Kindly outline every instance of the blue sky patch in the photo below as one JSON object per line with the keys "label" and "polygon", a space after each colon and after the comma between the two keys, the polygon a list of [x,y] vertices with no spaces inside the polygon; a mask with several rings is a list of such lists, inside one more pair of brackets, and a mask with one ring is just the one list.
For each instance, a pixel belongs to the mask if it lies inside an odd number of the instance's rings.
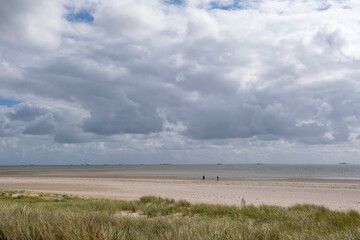
{"label": "blue sky patch", "polygon": [[4,99],[0,98],[0,106],[4,106],[11,107],[19,103],[21,102],[19,101],[17,101],[9,99]]}
{"label": "blue sky patch", "polygon": [[165,0],[163,1],[167,4],[176,5],[184,5],[185,4],[185,0]]}
{"label": "blue sky patch", "polygon": [[90,12],[84,9],[82,9],[76,12],[71,12],[69,13],[65,16],[68,21],[73,22],[79,22],[90,23],[94,22],[94,18]]}
{"label": "blue sky patch", "polygon": [[319,11],[324,11],[328,10],[331,6],[330,4],[326,5],[325,5],[317,9]]}
{"label": "blue sky patch", "polygon": [[251,5],[248,1],[240,0],[234,0],[232,3],[228,4],[221,4],[218,2],[214,1],[210,3],[210,9],[218,9],[225,10],[242,9],[246,9],[252,7],[249,5]]}

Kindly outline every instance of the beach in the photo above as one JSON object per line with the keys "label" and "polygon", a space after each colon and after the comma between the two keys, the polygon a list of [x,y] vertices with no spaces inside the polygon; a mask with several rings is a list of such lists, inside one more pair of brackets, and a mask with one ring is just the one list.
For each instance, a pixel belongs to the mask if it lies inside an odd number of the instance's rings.
{"label": "beach", "polygon": [[50,192],[81,196],[87,198],[104,198],[128,200],[136,200],[143,196],[150,195],[172,198],[177,200],[184,199],[192,203],[202,203],[236,205],[241,205],[245,199],[246,204],[263,205],[291,206],[297,204],[311,204],[322,205],[334,210],[346,211],[352,209],[360,212],[360,181],[343,181],[304,179],[290,180],[224,180],[206,179],[207,180],[196,179],[144,178],[117,178],[101,177],[101,174],[91,176],[85,173],[80,177],[67,176],[70,174],[56,174],[53,176],[47,175],[42,177],[27,175],[17,175],[13,173],[9,173],[0,175],[0,189],[4,189],[25,190],[39,192]]}

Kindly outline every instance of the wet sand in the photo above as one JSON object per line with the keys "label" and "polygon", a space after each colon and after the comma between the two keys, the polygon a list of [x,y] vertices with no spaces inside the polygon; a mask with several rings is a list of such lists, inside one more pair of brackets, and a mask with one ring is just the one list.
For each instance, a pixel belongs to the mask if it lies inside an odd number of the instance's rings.
{"label": "wet sand", "polygon": [[56,176],[36,176],[17,174],[0,174],[0,189],[27,190],[41,192],[53,192],[80,196],[88,198],[107,198],[129,200],[139,199],[141,196],[152,195],[177,199],[184,199],[194,203],[204,203],[219,204],[240,205],[244,198],[247,204],[261,205],[262,204],[284,206],[288,206],[306,203],[311,204],[322,205],[331,209],[343,211],[353,209],[360,212],[360,181],[334,181],[305,179],[274,181],[261,181],[221,180],[218,182],[214,180],[176,179],[132,178],[110,178],[98,176],[90,176],[74,177],[67,174],[56,174]]}

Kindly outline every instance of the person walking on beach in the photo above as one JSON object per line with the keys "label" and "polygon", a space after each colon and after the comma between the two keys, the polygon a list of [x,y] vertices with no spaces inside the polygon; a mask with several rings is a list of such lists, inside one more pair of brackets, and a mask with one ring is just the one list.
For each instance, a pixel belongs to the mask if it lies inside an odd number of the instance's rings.
{"label": "person walking on beach", "polygon": [[219,176],[217,176],[217,181],[219,181]]}
{"label": "person walking on beach", "polygon": [[203,180],[205,180],[205,175],[203,175]]}

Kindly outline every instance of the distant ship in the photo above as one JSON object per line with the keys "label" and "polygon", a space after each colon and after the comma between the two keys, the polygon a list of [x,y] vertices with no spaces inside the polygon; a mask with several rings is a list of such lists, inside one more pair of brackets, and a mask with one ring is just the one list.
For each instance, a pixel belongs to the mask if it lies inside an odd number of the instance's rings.
{"label": "distant ship", "polygon": [[217,165],[223,165],[223,163],[217,163]]}
{"label": "distant ship", "polygon": [[342,165],[346,165],[348,163],[343,162],[338,164]]}

